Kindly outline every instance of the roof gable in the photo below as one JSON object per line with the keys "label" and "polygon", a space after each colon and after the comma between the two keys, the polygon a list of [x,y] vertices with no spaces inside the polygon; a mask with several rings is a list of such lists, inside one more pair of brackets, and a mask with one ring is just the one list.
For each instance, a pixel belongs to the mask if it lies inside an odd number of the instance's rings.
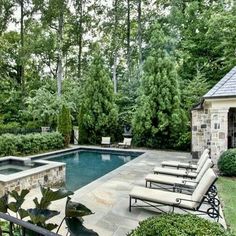
{"label": "roof gable", "polygon": [[236,97],[236,65],[232,70],[223,77],[216,85],[203,96],[204,98],[208,98],[227,97]]}

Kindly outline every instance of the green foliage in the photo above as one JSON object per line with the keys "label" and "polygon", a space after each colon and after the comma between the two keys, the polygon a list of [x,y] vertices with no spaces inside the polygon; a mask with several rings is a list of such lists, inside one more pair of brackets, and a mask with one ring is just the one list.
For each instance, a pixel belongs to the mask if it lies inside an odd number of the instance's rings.
{"label": "green foliage", "polygon": [[220,157],[218,161],[218,167],[221,173],[226,176],[236,176],[236,149],[228,149],[230,150],[225,151]]}
{"label": "green foliage", "polygon": [[63,138],[61,134],[56,132],[52,132],[54,133],[40,133],[21,135],[5,134],[0,136],[0,156],[15,155],[21,155],[38,153],[43,151],[52,150],[56,149],[63,148]]}
{"label": "green foliage", "polygon": [[25,189],[23,190],[22,190],[20,194],[16,191],[14,189],[13,191],[9,193],[11,197],[16,201],[14,202],[12,202],[8,203],[8,207],[12,212],[19,213],[21,219],[22,219],[28,216],[28,215],[27,211],[21,208],[21,207],[25,200],[25,196],[29,193],[29,190]]}
{"label": "green foliage", "polygon": [[70,236],[84,235],[85,236],[98,236],[98,234],[92,230],[90,229],[86,229],[88,228],[84,227],[82,221],[77,218],[73,217],[71,218],[66,218],[66,223],[68,227],[68,231],[70,232]]}
{"label": "green foliage", "polygon": [[41,126],[50,126],[56,123],[56,121],[58,113],[58,107],[60,107],[60,101],[57,97],[55,93],[56,92],[50,91],[47,87],[43,87],[41,88],[36,90],[36,91],[32,90],[31,92],[32,96],[28,97],[26,101],[27,109],[23,113],[25,120],[29,120],[31,119],[36,123],[37,123]]}
{"label": "green foliage", "polygon": [[[65,220],[68,227],[68,231],[73,235],[89,235],[94,236],[99,235],[91,230],[89,230],[83,226],[83,216],[94,214],[87,207],[80,203],[76,202],[72,202],[69,196],[74,194],[74,192],[63,189],[54,190],[47,188],[41,186],[41,192],[42,196],[40,200],[36,197],[33,201],[35,205],[35,208],[28,209],[26,210],[21,207],[25,200],[26,195],[29,193],[29,190],[24,189],[19,193],[14,190],[0,198],[0,212],[9,213],[8,210],[14,213],[22,219],[28,216],[30,218],[29,222],[31,223],[49,230],[50,231],[58,227],[58,224],[47,223],[48,220],[61,213],[58,211],[49,209],[49,208],[53,201],[56,201],[67,197],[67,200],[65,208],[65,216],[56,232],[58,232],[64,220]],[[14,227],[10,227],[9,224],[4,224],[3,226],[0,221],[0,231],[2,225],[7,233],[8,232],[13,235],[12,229],[14,229],[14,235],[17,235]],[[8,203],[8,194],[12,197],[15,201]],[[18,226],[17,229],[21,229]]]}
{"label": "green foliage", "polygon": [[70,143],[70,139],[72,130],[72,126],[70,110],[64,105],[63,105],[58,117],[58,131],[63,135],[64,139],[64,144],[66,148]]}
{"label": "green foliage", "polygon": [[153,27],[150,43],[150,51],[145,63],[139,100],[136,112],[134,117],[133,124],[134,137],[137,144],[151,147],[166,148],[174,147],[177,143],[177,136],[178,138],[182,127],[183,118],[180,106],[180,95],[178,83],[178,79],[176,69],[176,65],[173,58],[168,51],[173,47],[171,42],[165,36],[163,31],[158,24]]}
{"label": "green foliage", "polygon": [[89,69],[86,80],[82,88],[83,94],[82,102],[78,118],[80,136],[78,140],[82,143],[99,143],[101,139],[101,136],[112,136],[114,133],[114,129],[117,124],[117,109],[114,102],[114,97],[112,85],[111,81],[108,74],[107,70],[104,66],[104,62],[100,53],[98,46],[95,46],[95,52],[92,60],[90,64]]}
{"label": "green foliage", "polygon": [[230,236],[231,234],[225,231],[221,225],[217,223],[213,223],[207,220],[194,215],[186,214],[187,215],[179,214],[175,214],[163,214],[157,217],[152,217],[139,223],[139,226],[134,230],[129,233],[128,236],[174,236],[205,236],[205,235],[210,236]]}
{"label": "green foliage", "polygon": [[209,87],[205,77],[198,72],[196,76],[191,80],[183,81],[182,85],[180,86],[183,88],[182,91],[182,107],[184,108],[188,115],[190,115],[190,109],[192,109],[194,105],[195,105],[200,102],[203,95],[208,91]]}

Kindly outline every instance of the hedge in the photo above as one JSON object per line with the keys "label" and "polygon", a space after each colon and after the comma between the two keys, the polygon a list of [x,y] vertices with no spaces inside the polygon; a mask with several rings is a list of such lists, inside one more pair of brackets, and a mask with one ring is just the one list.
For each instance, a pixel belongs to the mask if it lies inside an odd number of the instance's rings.
{"label": "hedge", "polygon": [[0,136],[0,156],[16,155],[33,154],[38,153],[43,151],[52,150],[65,147],[64,146],[63,142],[63,138],[61,134],[57,132],[54,132],[50,133],[36,133],[23,135],[5,134]]}
{"label": "hedge", "polygon": [[230,149],[226,151],[220,156],[220,157],[218,161],[218,167],[221,173],[222,174],[226,176],[236,176],[236,149]]}
{"label": "hedge", "polygon": [[139,223],[139,226],[130,233],[129,232],[128,236],[183,236],[234,236],[229,232],[225,231],[223,227],[219,223],[211,222],[207,220],[194,215],[187,214],[183,215],[184,214],[178,214],[172,213],[170,214],[163,214],[159,216],[149,218]]}
{"label": "hedge", "polygon": [[4,124],[0,123],[0,135],[6,134],[10,134],[9,133],[17,135],[18,134],[26,134],[38,132],[41,132],[41,127],[40,127],[30,124],[24,127],[23,126],[16,122],[9,122],[11,123]]}

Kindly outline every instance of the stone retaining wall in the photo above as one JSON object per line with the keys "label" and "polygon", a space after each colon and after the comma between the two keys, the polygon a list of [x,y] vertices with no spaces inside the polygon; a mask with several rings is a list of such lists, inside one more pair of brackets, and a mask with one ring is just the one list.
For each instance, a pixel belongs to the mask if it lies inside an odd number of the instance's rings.
{"label": "stone retaining wall", "polygon": [[31,174],[27,176],[21,177],[17,179],[12,180],[8,182],[6,182],[0,181],[0,196],[4,195],[7,191],[11,191],[13,190],[20,191],[23,189],[29,189],[29,190],[40,186],[41,185],[50,187],[61,186],[65,183],[65,166],[61,165],[63,166],[58,166],[51,169],[44,170],[38,173]]}

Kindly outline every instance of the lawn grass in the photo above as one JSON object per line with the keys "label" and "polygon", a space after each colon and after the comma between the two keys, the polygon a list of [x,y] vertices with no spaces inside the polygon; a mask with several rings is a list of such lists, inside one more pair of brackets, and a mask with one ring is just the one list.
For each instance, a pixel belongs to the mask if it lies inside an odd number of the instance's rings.
{"label": "lawn grass", "polygon": [[220,177],[217,183],[218,190],[221,202],[223,206],[224,215],[226,220],[227,225],[229,226],[232,231],[236,234],[236,178]]}

